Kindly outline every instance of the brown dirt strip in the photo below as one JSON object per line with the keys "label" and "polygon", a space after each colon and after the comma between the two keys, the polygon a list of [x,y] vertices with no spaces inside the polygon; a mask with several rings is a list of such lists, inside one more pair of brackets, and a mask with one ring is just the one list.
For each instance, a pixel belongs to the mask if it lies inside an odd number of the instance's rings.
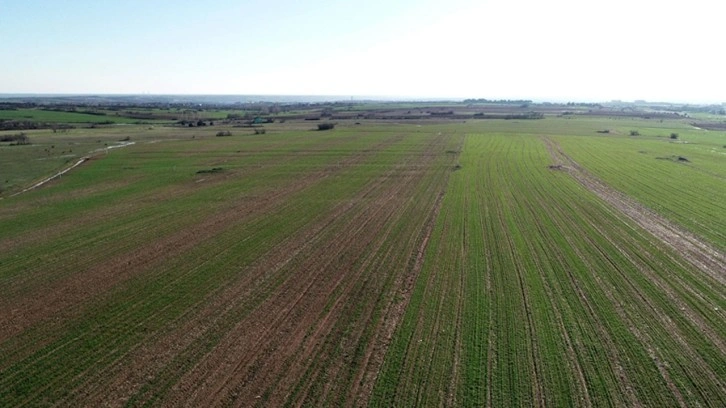
{"label": "brown dirt strip", "polygon": [[726,285],[726,255],[699,237],[659,215],[628,196],[612,188],[591,174],[566,154],[556,142],[549,138],[543,136],[542,139],[555,163],[556,168],[566,171],[582,185],[632,220],[641,227],[655,236],[692,264],[722,285]]}
{"label": "brown dirt strip", "polygon": [[[396,321],[400,321],[406,307],[402,304],[407,303],[421,265],[415,262],[422,262],[423,249],[416,250],[417,243],[422,240],[421,236],[428,237],[427,228],[434,226],[428,223],[435,211],[429,209],[439,205],[440,194],[435,200],[427,201],[426,210],[417,212],[427,217],[419,216],[420,221],[415,221],[413,225],[421,225],[402,239],[396,239],[392,246],[388,246],[385,253],[378,256],[373,270],[384,267],[398,272],[391,290],[383,289],[365,290],[369,293],[377,293],[384,290],[382,299],[379,304],[384,306],[381,316],[395,316]],[[368,342],[359,366],[364,367],[351,374],[351,379],[345,389],[341,389],[343,383],[324,387],[321,398],[316,398],[319,402],[336,395],[346,395],[345,406],[361,405],[369,398],[384,355],[398,322],[385,323],[384,317],[373,320],[372,311],[366,311],[365,324],[357,324],[354,330],[360,339],[365,326],[375,325],[374,334]],[[337,359],[332,365],[317,367],[311,372],[316,378],[343,375],[349,368],[344,366],[348,364],[345,360]],[[406,190],[419,183],[414,181],[420,177],[421,167],[414,164],[408,164],[400,168],[402,176],[411,181],[401,182],[401,186],[407,186]],[[302,405],[316,404],[315,400],[306,396],[295,401],[294,405]],[[423,154],[421,159],[413,162],[427,161],[430,157],[423,157],[437,154],[435,148],[432,152]],[[445,180],[436,182],[434,193],[441,190],[445,184]],[[363,378],[370,378],[369,382],[362,384]],[[398,295],[395,288],[402,288],[402,292]],[[401,285],[402,280],[408,281],[405,287]],[[385,344],[378,343],[382,335]],[[381,327],[388,327],[385,331],[381,332]],[[365,366],[372,360],[373,366]],[[353,354],[355,350],[351,349],[347,353]],[[381,236],[385,237],[390,234],[386,232]],[[343,403],[344,399],[339,399],[339,403]],[[444,173],[447,180],[449,173]],[[303,393],[308,393],[309,387]],[[321,374],[321,369],[326,371]],[[445,149],[441,145],[440,150]]]}
{"label": "brown dirt strip", "polygon": [[80,312],[79,308],[90,299],[131,278],[192,249],[200,243],[208,240],[230,226],[248,219],[266,214],[281,206],[285,206],[289,197],[359,162],[371,154],[399,140],[401,136],[397,136],[373,147],[369,153],[351,156],[335,164],[292,180],[289,185],[278,189],[265,196],[242,199],[231,207],[216,212],[202,220],[199,224],[184,229],[158,240],[151,245],[104,260],[47,287],[21,299],[14,299],[12,307],[4,307],[0,309],[0,342],[18,334],[31,326],[50,319],[57,323],[63,322]]}
{"label": "brown dirt strip", "polygon": [[[337,373],[341,372],[341,364],[343,360],[331,356],[331,352],[335,353],[335,345],[325,346],[321,349],[317,346],[318,350],[313,354],[316,355],[315,360],[327,362],[328,366],[326,367],[318,365],[310,374],[315,378],[331,376],[335,378]],[[392,185],[390,191],[381,195],[382,198],[391,197],[392,194],[399,200],[411,195],[406,192],[416,184],[412,182],[416,179],[413,179],[409,176],[397,181],[397,188],[396,184]],[[312,396],[314,402],[316,397],[320,402],[328,398],[332,398],[331,392],[335,392],[328,385],[317,391],[312,391],[308,388],[302,392],[307,395],[301,396],[303,400],[299,400],[294,404],[306,404],[311,402],[305,402]],[[372,222],[370,231],[378,231],[376,241],[371,242],[378,242],[372,245],[376,246],[371,250],[374,257],[376,253],[384,242],[388,233],[382,233],[381,227],[386,224],[378,224],[378,221],[371,220],[366,222]],[[399,210],[403,207],[401,202],[397,201],[391,201],[388,209],[382,208],[383,212],[379,213],[387,218],[381,221],[389,224],[388,218],[390,214],[396,213],[396,217],[401,217]],[[365,296],[360,300],[353,300],[357,297],[351,297],[345,302],[365,302],[365,311],[362,316],[370,316],[366,318],[362,318],[362,321],[369,321],[372,312],[371,308],[373,305],[369,299],[363,300],[366,295],[361,293],[359,296]],[[353,339],[360,338],[360,331],[364,328],[365,324],[361,324],[356,326],[350,336],[345,336],[352,341],[360,341]],[[351,282],[355,281],[363,270],[364,269],[353,270],[349,278]],[[274,403],[276,401],[282,403],[285,399],[278,399],[283,396],[275,392],[270,402]],[[304,368],[308,363],[299,360],[303,365],[298,373],[302,374]],[[283,386],[283,389],[292,384],[285,385],[285,381],[277,386]],[[370,233],[359,235],[370,239]],[[313,337],[310,344],[315,344],[319,341],[313,340],[317,337]],[[348,298],[348,295],[342,295],[339,299]],[[339,334],[331,333],[334,339]],[[389,256],[385,254],[382,254],[384,260]],[[380,289],[375,289],[372,293],[380,292]],[[333,310],[337,313],[341,313],[343,310]],[[314,396],[316,392],[320,392],[320,396]],[[308,387],[313,384],[308,381]],[[391,261],[383,261],[386,264]],[[321,335],[325,332],[317,332]],[[322,369],[326,370],[323,372],[319,371]],[[313,349],[309,349],[311,354]],[[277,395],[277,399],[274,399],[275,395]],[[325,342],[329,343],[330,339]],[[332,360],[333,364],[329,364]],[[268,386],[263,384],[263,387]],[[344,354],[346,357],[348,354]],[[298,363],[292,363],[296,365]]]}
{"label": "brown dirt strip", "polygon": [[[375,383],[383,364],[385,354],[393,339],[394,334],[400,322],[404,315],[414,289],[415,284],[422,269],[426,250],[441,209],[445,193],[440,192],[433,206],[433,210],[425,222],[411,273],[398,275],[393,285],[397,290],[397,294],[389,299],[389,303],[386,307],[387,313],[376,330],[376,335],[362,364],[366,368],[360,371],[353,383],[353,387],[350,391],[346,406],[352,406],[363,407],[368,405]],[[461,138],[457,151],[461,151],[465,138]],[[447,186],[449,174],[447,174],[443,186]]]}

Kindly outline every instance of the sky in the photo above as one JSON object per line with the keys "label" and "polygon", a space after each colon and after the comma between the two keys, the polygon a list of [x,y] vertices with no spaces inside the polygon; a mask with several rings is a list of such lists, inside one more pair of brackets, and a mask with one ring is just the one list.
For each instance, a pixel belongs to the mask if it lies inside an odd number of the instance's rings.
{"label": "sky", "polygon": [[241,0],[0,0],[0,93],[322,95],[427,98],[500,98],[563,101],[608,101],[613,99],[705,103],[726,103],[723,18],[726,6],[715,0],[665,1],[635,0],[586,1],[566,0],[535,1],[527,0],[356,0]]}

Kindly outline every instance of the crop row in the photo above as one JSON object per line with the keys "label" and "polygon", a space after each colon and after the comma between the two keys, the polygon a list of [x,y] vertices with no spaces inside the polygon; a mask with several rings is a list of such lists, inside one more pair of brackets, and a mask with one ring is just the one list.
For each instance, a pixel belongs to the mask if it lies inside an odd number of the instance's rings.
{"label": "crop row", "polygon": [[723,405],[725,393],[720,379],[724,377],[724,290],[644,231],[630,225],[625,218],[581,186],[565,172],[548,169],[551,159],[536,135],[469,134],[460,159],[461,169],[452,176],[424,266],[404,319],[390,347],[371,402],[376,406],[444,405],[453,406],[569,406],[573,405],[620,406]]}
{"label": "crop row", "polygon": [[[278,135],[276,139],[189,141],[139,146],[107,156],[52,186],[4,203],[14,235],[25,242],[2,254],[2,282],[11,290],[3,301],[10,311],[2,317],[17,326],[3,325],[0,389],[1,405],[177,404],[183,401],[236,404],[301,402],[338,404],[358,399],[363,392],[353,392],[375,367],[375,357],[385,340],[376,335],[387,320],[397,321],[390,311],[405,295],[397,290],[416,270],[410,262],[420,250],[427,223],[453,167],[455,140],[432,132],[427,134],[340,132],[336,136]],[[34,215],[64,229],[61,238],[43,235],[45,224],[33,220]],[[221,167],[226,171],[198,176],[193,169]],[[93,189],[102,182],[118,183],[119,189]],[[26,203],[46,201],[45,209]],[[34,312],[18,309],[24,305],[35,307]],[[13,223],[28,220],[23,229]]]}
{"label": "crop row", "polygon": [[682,140],[674,141],[667,139],[613,137],[561,137],[557,139],[568,155],[613,187],[640,201],[647,206],[691,231],[704,237],[722,250],[726,250],[726,164],[726,157],[723,147],[726,137],[715,133],[694,137],[681,136]]}
{"label": "crop row", "polygon": [[[90,211],[108,214],[108,208],[119,204],[111,198],[101,202],[92,194],[80,205],[70,205],[66,200],[38,211],[52,213],[55,208],[61,223],[69,211],[77,215],[61,239],[44,240],[33,235],[28,244],[4,255],[2,262],[7,293],[3,300],[9,306],[2,310],[19,309],[20,316],[7,316],[10,320],[21,320],[21,334],[4,339],[2,367],[18,374],[3,376],[3,389],[16,380],[16,393],[26,389],[33,392],[36,398],[44,396],[36,387],[59,373],[44,368],[39,378],[26,378],[40,364],[66,359],[57,369],[72,369],[79,364],[91,363],[82,353],[95,354],[77,346],[79,355],[55,352],[59,347],[66,348],[86,338],[107,338],[109,346],[132,339],[150,323],[124,323],[130,319],[138,319],[137,314],[155,316],[157,324],[165,323],[169,315],[155,312],[157,307],[169,313],[180,313],[172,305],[188,306],[195,298],[192,293],[204,294],[205,286],[216,282],[212,277],[231,273],[228,269],[221,268],[208,275],[199,275],[198,264],[228,248],[214,244],[216,235],[225,230],[229,221],[239,222],[251,217],[244,226],[250,230],[246,234],[281,234],[280,227],[270,229],[264,207],[254,198],[256,194],[272,199],[287,191],[293,192],[300,189],[284,187],[291,182],[301,184],[288,173],[283,177],[265,174],[268,190],[252,187],[260,183],[256,177],[230,177],[222,188],[219,180],[208,189],[190,172],[180,181],[178,173],[170,171],[173,166],[159,166],[157,157],[148,158],[148,150],[140,153],[147,157],[141,161],[127,158],[116,163],[136,163],[153,176],[157,167],[164,176],[156,188],[145,187],[118,199],[127,210],[119,217],[100,220],[101,226],[83,222]],[[345,158],[316,156],[303,158],[312,181],[328,166]],[[160,296],[157,292],[174,288],[174,279],[196,279],[197,283],[187,286],[188,296]],[[303,163],[286,160],[282,153],[266,172],[277,172],[284,168],[302,167]],[[285,221],[290,229],[307,222],[317,213],[312,210],[306,218],[292,212]],[[115,164],[110,160],[99,163],[101,175],[86,181],[91,186],[103,181],[103,166]],[[102,340],[93,340],[90,349],[103,356]],[[174,153],[167,150],[159,153],[163,159],[173,160]],[[167,192],[164,182],[175,184],[171,193]],[[185,193],[185,186],[194,185],[193,194]],[[55,313],[54,324],[43,321]],[[87,362],[70,363],[75,356]],[[36,195],[53,194],[52,188]],[[31,320],[33,308],[38,309],[36,318]],[[32,223],[33,212],[24,215]],[[113,360],[117,355],[110,353],[105,358]],[[294,210],[290,203],[285,205],[289,212]],[[72,180],[63,189],[73,188]],[[44,302],[50,297],[57,303]],[[137,307],[128,297],[136,298]],[[4,334],[18,334],[18,329]],[[266,239],[260,235],[258,245]],[[187,157],[177,163],[188,163]],[[34,326],[26,328],[29,320]],[[380,142],[372,139],[369,145]]]}

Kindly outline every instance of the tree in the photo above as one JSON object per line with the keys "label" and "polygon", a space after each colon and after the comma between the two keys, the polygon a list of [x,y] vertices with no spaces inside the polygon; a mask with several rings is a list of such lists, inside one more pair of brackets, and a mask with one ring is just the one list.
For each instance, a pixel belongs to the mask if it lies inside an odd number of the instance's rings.
{"label": "tree", "polygon": [[678,133],[671,133],[670,135],[670,139],[678,139],[679,136]]}
{"label": "tree", "polygon": [[331,123],[320,123],[322,124],[318,124],[318,130],[322,131],[326,130],[330,130],[334,128],[335,124]]}

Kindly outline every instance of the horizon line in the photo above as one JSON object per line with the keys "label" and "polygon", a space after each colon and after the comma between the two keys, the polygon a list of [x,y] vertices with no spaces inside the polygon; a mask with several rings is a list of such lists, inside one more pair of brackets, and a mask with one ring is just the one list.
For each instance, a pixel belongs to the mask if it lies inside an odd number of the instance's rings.
{"label": "horizon line", "polygon": [[537,103],[636,103],[663,104],[710,105],[726,105],[726,101],[692,101],[688,102],[672,100],[650,101],[644,98],[628,99],[612,98],[608,100],[600,99],[587,99],[555,97],[551,98],[493,97],[465,97],[443,96],[416,96],[394,95],[365,95],[325,94],[282,94],[272,93],[268,94],[260,93],[240,94],[234,93],[99,93],[89,92],[67,93],[45,93],[39,92],[5,93],[0,92],[0,98],[45,97],[104,97],[109,96],[146,97],[251,97],[292,98],[308,98],[321,99],[321,101],[385,101],[389,102],[402,101],[414,102],[419,101],[425,102],[446,101],[462,101],[470,99],[484,99],[492,101],[515,101],[519,100]]}

